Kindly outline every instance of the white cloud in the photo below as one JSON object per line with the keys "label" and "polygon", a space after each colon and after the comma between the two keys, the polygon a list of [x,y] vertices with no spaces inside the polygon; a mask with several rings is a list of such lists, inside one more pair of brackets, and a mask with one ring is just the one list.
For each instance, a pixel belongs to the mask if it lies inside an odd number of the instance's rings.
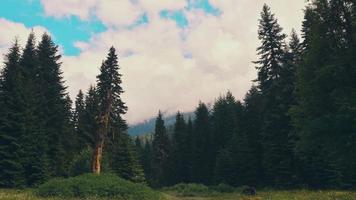
{"label": "white cloud", "polygon": [[17,38],[21,46],[24,46],[27,40],[29,33],[33,30],[37,39],[38,40],[44,32],[50,33],[43,27],[39,26],[30,27],[30,28],[26,27],[21,23],[19,23],[13,22],[3,18],[0,18],[0,55],[1,53],[0,60],[0,66],[3,66],[4,59],[3,61],[4,56],[2,56],[8,52],[8,50],[15,40],[15,38]]}
{"label": "white cloud", "polygon": [[[164,20],[159,17],[159,12],[164,9],[177,10],[186,7],[186,1],[180,0],[158,0],[116,1],[98,0],[93,3],[81,3],[81,8],[67,8],[71,4],[65,5],[68,0],[62,0],[58,5],[50,7],[45,13],[56,16],[76,15],[86,20],[90,14],[96,15],[104,24],[111,26],[131,24],[140,15],[147,13],[149,17],[150,23],[130,30],[109,28],[106,32],[95,35],[87,42],[79,42],[75,44],[81,51],[80,56],[64,56],[63,61],[64,75],[73,97],[80,88],[85,89],[94,82],[101,62],[106,56],[109,46],[114,45],[118,49],[119,61],[123,75],[123,86],[126,91],[123,97],[129,107],[129,111],[126,117],[131,123],[146,119],[156,114],[159,108],[172,113],[178,110],[185,111],[193,110],[199,100],[210,102],[219,95],[231,90],[238,99],[242,99],[251,84],[251,80],[255,79],[256,73],[252,61],[256,60],[256,48],[259,44],[257,37],[258,19],[264,2],[269,4],[287,34],[294,28],[300,29],[303,14],[304,0],[295,1],[277,0],[210,0],[210,2],[222,12],[220,16],[207,15],[200,10],[185,11],[190,25],[185,29],[178,28],[173,20]],[[185,54],[192,55],[192,58],[185,58]],[[54,2],[47,0],[42,0],[42,2]],[[87,9],[85,12],[79,9]],[[185,39],[181,40],[183,34]]]}
{"label": "white cloud", "polygon": [[86,20],[90,17],[90,13],[92,10],[96,5],[96,0],[41,0],[41,2],[44,8],[45,14],[49,16],[53,16],[57,18],[66,17],[68,17],[72,15],[77,16],[82,20]]}

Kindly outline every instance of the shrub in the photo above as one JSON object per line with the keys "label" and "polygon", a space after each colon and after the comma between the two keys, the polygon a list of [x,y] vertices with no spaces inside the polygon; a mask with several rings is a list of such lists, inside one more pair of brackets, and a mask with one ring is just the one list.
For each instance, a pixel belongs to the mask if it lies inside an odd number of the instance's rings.
{"label": "shrub", "polygon": [[110,199],[127,200],[159,200],[159,194],[148,187],[144,185],[134,183],[120,178],[115,175],[111,174],[93,175],[95,174],[85,174],[76,177],[66,178],[68,179],[59,178],[53,179],[39,186],[37,190],[37,195],[44,197],[58,197],[67,199],[68,198],[73,198],[77,197],[81,198],[96,197],[110,197]]}
{"label": "shrub", "polygon": [[221,183],[220,184],[215,186],[211,186],[211,189],[217,192],[224,193],[233,193],[235,190],[235,188],[227,184]]}
{"label": "shrub", "polygon": [[201,184],[197,184],[193,183],[189,184],[180,183],[171,187],[164,188],[164,190],[173,192],[180,196],[194,197],[195,196],[207,196],[211,194],[213,192],[206,186]]}

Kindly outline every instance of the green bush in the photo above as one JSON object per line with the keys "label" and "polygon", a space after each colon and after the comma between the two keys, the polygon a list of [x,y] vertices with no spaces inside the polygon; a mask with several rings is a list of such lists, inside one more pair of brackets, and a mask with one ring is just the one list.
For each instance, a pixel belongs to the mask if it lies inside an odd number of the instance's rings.
{"label": "green bush", "polygon": [[207,196],[211,194],[212,192],[206,185],[192,183],[188,184],[181,183],[170,187],[164,188],[164,190],[169,191],[175,193],[180,196],[194,197],[197,196]]}
{"label": "green bush", "polygon": [[209,187],[211,188],[211,189],[217,192],[224,193],[233,193],[235,190],[235,188],[227,184],[221,183],[218,185]]}
{"label": "green bush", "polygon": [[127,200],[159,200],[159,194],[148,187],[144,185],[134,183],[120,178],[115,175],[111,174],[93,175],[95,174],[85,174],[76,177],[66,178],[68,179],[59,178],[53,179],[39,186],[37,190],[37,195],[44,197],[58,197],[68,199],[66,198],[80,197],[78,198],[99,197],[110,197],[110,199]]}
{"label": "green bush", "polygon": [[[92,148],[88,146],[80,151],[78,155],[76,155],[70,164],[69,171],[69,175],[72,176],[76,176],[84,174],[89,173],[92,171],[91,166],[92,163],[91,162],[93,153],[93,149]],[[101,169],[102,167],[102,172],[104,172],[106,173],[111,171],[109,165],[109,161],[107,156],[105,154],[103,157],[102,164]]]}

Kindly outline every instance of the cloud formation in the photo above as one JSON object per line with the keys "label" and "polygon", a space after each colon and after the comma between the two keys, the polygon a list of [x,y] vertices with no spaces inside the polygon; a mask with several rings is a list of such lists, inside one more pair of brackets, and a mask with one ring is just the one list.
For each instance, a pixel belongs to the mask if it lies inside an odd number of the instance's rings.
{"label": "cloud formation", "polygon": [[0,63],[4,63],[4,56],[7,52],[9,47],[12,45],[16,38],[21,46],[24,46],[27,40],[27,38],[30,32],[33,31],[35,35],[38,38],[45,32],[49,33],[50,32],[43,27],[41,26],[35,26],[30,28],[26,27],[21,23],[19,23],[13,22],[3,18],[0,18],[0,56]]}
{"label": "cloud formation", "polygon": [[[107,31],[93,35],[89,41],[76,41],[75,46],[79,48],[81,53],[77,56],[63,56],[63,67],[64,75],[72,98],[81,89],[86,90],[90,84],[94,84],[102,61],[105,57],[110,46],[115,46],[118,51],[125,92],[123,96],[129,108],[129,113],[125,116],[129,123],[135,123],[156,115],[159,109],[172,113],[178,111],[192,111],[199,101],[212,102],[215,98],[229,90],[239,99],[243,98],[256,76],[253,61],[257,59],[255,50],[259,44],[257,38],[258,19],[264,2],[268,3],[284,28],[285,33],[290,33],[292,28],[300,29],[303,14],[304,0],[293,1],[279,0],[210,0],[211,5],[219,11],[219,15],[213,15],[206,12],[202,9],[187,9],[188,1],[178,0],[87,0],[83,1],[69,0],[41,0],[46,15],[57,17],[77,16],[84,20],[89,20],[94,17],[99,20],[108,27]],[[182,12],[189,24],[185,27],[179,27],[174,20],[162,18],[159,13],[163,10]],[[148,16],[149,22],[132,28],[127,26],[133,23],[144,14]]]}

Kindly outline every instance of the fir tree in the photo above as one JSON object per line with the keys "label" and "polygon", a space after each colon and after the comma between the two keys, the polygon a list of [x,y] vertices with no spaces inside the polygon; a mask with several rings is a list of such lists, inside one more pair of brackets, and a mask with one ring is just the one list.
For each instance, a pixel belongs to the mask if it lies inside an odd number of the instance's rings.
{"label": "fir tree", "polygon": [[122,133],[113,138],[111,149],[110,151],[111,155],[111,169],[122,178],[138,183],[145,183],[145,179],[144,172],[142,166],[139,161],[139,158],[137,152],[129,135],[125,134],[126,133]]}
{"label": "fir tree", "polygon": [[88,144],[88,138],[86,134],[85,136],[85,127],[86,125],[84,120],[85,116],[85,109],[86,109],[84,101],[84,95],[82,91],[80,89],[75,100],[75,108],[74,115],[73,119],[76,133],[76,139],[77,147],[76,147],[79,152],[87,146],[91,146],[92,145]]}
{"label": "fir tree", "polygon": [[335,0],[328,1],[316,0],[306,10],[303,31],[303,37],[308,40],[304,42],[305,50],[303,54],[303,61],[298,69],[298,81],[297,85],[298,105],[292,109],[293,116],[295,127],[298,133],[297,152],[304,164],[303,169],[303,180],[313,187],[328,187],[337,186],[341,184],[350,185],[354,183],[355,178],[355,157],[349,153],[355,151],[355,140],[352,133],[356,130],[352,123],[355,119],[355,113],[353,109],[355,104],[355,72],[354,53],[354,44],[353,46],[355,35],[352,20],[355,15],[353,8],[355,3]]}
{"label": "fir tree", "polygon": [[93,173],[99,174],[101,169],[101,165],[100,167],[104,147],[104,143],[107,137],[109,129],[109,125],[115,120],[116,122],[112,124],[118,125],[117,130],[121,131],[126,129],[127,126],[125,121],[121,117],[121,115],[126,113],[127,108],[121,98],[121,94],[124,92],[121,86],[121,75],[119,72],[119,67],[115,48],[111,47],[108,54],[107,58],[102,64],[98,77],[98,90],[97,88],[99,99],[99,124],[97,132],[93,157]]}
{"label": "fir tree", "polygon": [[199,183],[211,183],[212,181],[214,169],[215,161],[215,155],[213,154],[214,144],[212,140],[211,127],[210,120],[210,116],[208,108],[205,104],[200,102],[198,106],[195,111],[195,119],[193,124],[192,147],[192,181]]}
{"label": "fir tree", "polygon": [[91,85],[85,97],[85,101],[84,102],[85,108],[83,112],[82,126],[83,130],[82,137],[84,143],[88,146],[92,148],[94,148],[95,144],[95,138],[96,132],[98,128],[99,105],[99,100],[97,92],[95,87]]}
{"label": "fir tree", "polygon": [[16,39],[16,41],[10,49],[8,53],[5,57],[5,66],[1,74],[0,91],[0,187],[16,187],[24,185],[24,170],[21,161],[21,138],[24,133],[22,126],[24,122],[23,115],[22,115],[25,109],[25,105],[23,99],[23,88],[20,86],[23,79],[19,63],[20,57],[20,48]]}
{"label": "fir tree", "polygon": [[40,120],[39,114],[41,107],[40,103],[41,99],[38,89],[39,78],[38,73],[39,60],[35,45],[35,37],[33,33],[31,33],[28,38],[27,42],[20,61],[21,68],[23,69],[23,75],[24,79],[23,84],[25,99],[25,103],[26,109],[24,113],[24,133],[21,139],[23,150],[22,160],[25,171],[26,184],[31,186],[38,184],[46,180],[49,175],[49,169],[47,152],[48,148],[47,142],[48,138],[45,131],[45,126],[44,122]]}
{"label": "fir tree", "polygon": [[48,138],[48,156],[50,164],[51,172],[54,175],[65,175],[67,170],[66,168],[68,160],[68,154],[71,150],[70,148],[74,145],[69,145],[65,143],[66,138],[72,138],[73,131],[68,123],[70,121],[71,113],[69,109],[66,105],[68,103],[66,97],[66,87],[62,84],[64,83],[61,70],[61,63],[60,61],[61,55],[58,54],[58,46],[54,44],[54,43],[49,35],[45,33],[42,37],[37,49],[38,59],[38,65],[37,69],[38,79],[38,86],[40,98],[40,103],[39,119],[43,124],[45,132]]}
{"label": "fir tree", "polygon": [[190,147],[190,141],[191,143],[187,130],[187,126],[185,122],[184,117],[179,111],[176,116],[176,121],[174,126],[173,139],[173,150],[172,154],[173,164],[172,169],[173,167],[175,177],[173,177],[172,183],[188,182],[190,177],[189,156],[190,152],[191,154]]}
{"label": "fir tree", "polygon": [[261,58],[256,62],[258,71],[258,79],[259,87],[263,96],[264,102],[264,110],[263,114],[264,118],[262,130],[263,134],[263,140],[264,152],[263,163],[266,181],[269,184],[280,186],[290,186],[294,172],[292,167],[293,159],[293,147],[290,138],[291,128],[291,124],[288,112],[293,102],[293,91],[294,93],[293,81],[289,77],[293,77],[294,69],[286,64],[286,53],[284,41],[286,36],[282,33],[282,29],[267,5],[264,5],[261,15],[259,30],[259,38],[262,44],[257,50]]}
{"label": "fir tree", "polygon": [[152,145],[152,161],[151,165],[152,173],[151,172],[152,178],[152,186],[156,187],[163,186],[167,184],[168,184],[168,172],[170,152],[170,144],[169,140],[164,123],[161,112],[160,111],[156,120],[155,129]]}

